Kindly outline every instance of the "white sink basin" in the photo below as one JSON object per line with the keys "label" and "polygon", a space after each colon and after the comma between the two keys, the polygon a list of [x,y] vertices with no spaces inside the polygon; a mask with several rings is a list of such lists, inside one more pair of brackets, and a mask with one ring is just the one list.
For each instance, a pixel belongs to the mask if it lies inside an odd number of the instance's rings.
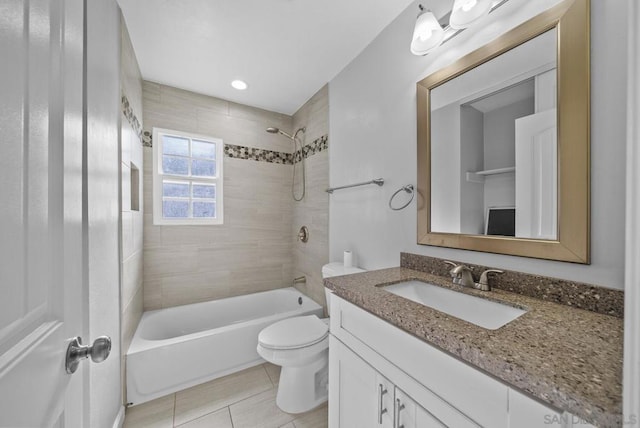
{"label": "white sink basin", "polygon": [[458,292],[442,287],[415,280],[393,284],[382,288],[387,291],[431,308],[490,330],[496,330],[527,312],[521,309],[495,302],[471,295]]}

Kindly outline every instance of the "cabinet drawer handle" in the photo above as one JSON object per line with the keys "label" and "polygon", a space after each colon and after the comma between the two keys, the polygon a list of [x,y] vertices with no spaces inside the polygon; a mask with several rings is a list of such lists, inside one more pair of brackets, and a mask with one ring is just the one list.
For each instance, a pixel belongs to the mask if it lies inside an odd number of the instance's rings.
{"label": "cabinet drawer handle", "polygon": [[385,407],[383,410],[383,395],[387,393],[387,389],[384,389],[383,385],[379,384],[378,416],[378,424],[381,425],[382,423],[382,415],[388,411]]}
{"label": "cabinet drawer handle", "polygon": [[396,398],[395,405],[395,410],[394,415],[395,413],[395,419],[394,428],[404,428],[404,425],[400,425],[400,413],[405,407],[406,406],[400,402],[402,401],[398,398]]}

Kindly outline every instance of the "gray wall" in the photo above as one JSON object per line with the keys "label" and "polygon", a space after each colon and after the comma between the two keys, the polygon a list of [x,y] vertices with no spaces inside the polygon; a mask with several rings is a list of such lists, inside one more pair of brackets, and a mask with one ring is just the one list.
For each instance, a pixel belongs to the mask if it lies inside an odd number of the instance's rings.
{"label": "gray wall", "polygon": [[[222,298],[290,286],[292,278],[291,240],[292,204],[290,189],[292,166],[275,163],[224,157],[224,224],[207,226],[154,226],[152,216],[152,149],[144,146],[144,309],[148,310]],[[272,125],[291,133],[293,121],[290,116],[250,107],[215,98],[145,81],[143,87],[144,130],[151,132],[154,126],[222,138],[224,143],[292,153],[291,141],[281,136],[266,133],[265,129]]]}
{"label": "gray wall", "polygon": [[368,269],[397,266],[399,262],[399,252],[404,251],[580,281],[620,289],[624,287],[623,269],[624,257],[624,172],[625,144],[626,25],[627,2],[591,1],[592,55],[591,161],[592,201],[591,218],[592,265],[574,264],[416,245],[416,204],[401,212],[391,212],[387,206],[388,197],[397,187],[416,181],[416,82],[459,58],[558,2],[554,0],[535,1],[511,0],[489,17],[492,23],[469,29],[426,57],[417,57],[410,54],[408,46],[415,19],[418,3],[412,4],[373,41],[367,48],[330,82],[330,132],[332,139],[330,154],[330,183],[334,185],[382,176],[388,181],[382,189],[362,188],[352,198],[332,197],[330,201],[330,255],[332,260],[339,260],[345,247],[350,247],[359,254],[359,264]]}
{"label": "gray wall", "polygon": [[[531,98],[517,102],[484,114],[484,159],[485,169],[495,169],[515,166],[515,119],[534,114],[535,100]],[[486,177],[483,208],[485,213],[488,207],[499,206],[515,206],[515,173],[509,173]]]}
{"label": "gray wall", "polygon": [[[288,165],[224,157],[224,224],[208,226],[154,226],[152,216],[152,148],[144,147],[144,309],[148,310],[221,298],[290,286],[294,276],[306,276],[308,282],[297,286],[318,303],[324,304],[324,289],[321,276],[321,266],[328,262],[328,196],[325,190],[328,185],[328,154],[326,150],[309,155],[306,160],[306,196],[301,202],[294,202],[291,195],[292,166]],[[308,145],[328,133],[328,86],[323,87],[291,117],[281,114],[242,105],[150,82],[143,82],[144,130],[150,133],[155,126],[223,138],[224,143],[292,153],[294,144],[283,136],[266,133],[265,129],[273,125],[291,133],[304,125],[307,129],[306,134],[299,134],[304,145]],[[297,240],[297,232],[303,224],[310,229],[310,239],[306,244]],[[296,194],[300,196],[301,168],[297,165]]]}
{"label": "gray wall", "polygon": [[[122,110],[120,117],[121,123],[120,137],[121,217],[121,319],[122,375],[123,401],[126,405],[126,384],[125,380],[126,354],[143,311],[143,210],[141,198],[143,191],[142,173],[143,169],[142,140],[139,134],[140,128],[135,128],[135,119],[141,126],[142,116],[142,78],[126,25],[121,15],[121,94],[126,97],[130,111],[136,119],[128,118]],[[133,188],[132,174],[139,174],[138,189]],[[134,198],[138,199],[139,206],[131,206]]]}
{"label": "gray wall", "polygon": [[[307,278],[306,284],[296,285],[299,289],[320,304],[325,304],[324,287],[322,282],[321,267],[328,262],[329,257],[328,240],[328,221],[329,195],[325,192],[329,182],[329,174],[328,151],[325,150],[306,157],[306,175],[307,185],[305,198],[298,202],[293,202],[292,209],[292,228],[293,272],[296,277],[303,275]],[[327,135],[329,130],[329,112],[328,85],[325,85],[293,115],[293,130],[305,126],[307,130],[304,136],[303,144],[307,145],[321,137]],[[297,238],[298,230],[303,224],[309,228],[310,236],[308,243],[301,243]],[[297,195],[300,195],[300,188],[296,187]],[[300,183],[299,175],[295,183]],[[302,170],[297,167],[298,172]]]}
{"label": "gray wall", "polygon": [[[438,206],[444,208],[432,211],[432,230],[440,232],[460,233],[460,202],[461,160],[460,107],[457,103],[452,103],[433,112],[432,119],[433,142],[442,142],[442,144],[432,144],[432,164],[434,169],[432,176],[433,183],[431,197],[432,206]],[[364,181],[353,178],[355,182]]]}
{"label": "gray wall", "polygon": [[534,113],[534,98],[529,98],[503,107],[484,114],[484,169],[488,170],[515,166],[515,119],[530,115]]}
{"label": "gray wall", "polygon": [[460,106],[461,121],[460,134],[460,142],[461,146],[460,153],[460,232],[467,234],[484,234],[484,205],[485,185],[466,180],[466,173],[485,169],[484,150],[486,139],[483,139],[483,114],[471,106]]}

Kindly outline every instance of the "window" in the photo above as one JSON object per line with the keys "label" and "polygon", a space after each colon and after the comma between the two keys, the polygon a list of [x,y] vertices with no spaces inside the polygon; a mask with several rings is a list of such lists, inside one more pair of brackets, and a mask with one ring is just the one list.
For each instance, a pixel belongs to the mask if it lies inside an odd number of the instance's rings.
{"label": "window", "polygon": [[163,129],[153,128],[153,205],[154,225],[182,225],[223,224],[223,143],[221,139]]}

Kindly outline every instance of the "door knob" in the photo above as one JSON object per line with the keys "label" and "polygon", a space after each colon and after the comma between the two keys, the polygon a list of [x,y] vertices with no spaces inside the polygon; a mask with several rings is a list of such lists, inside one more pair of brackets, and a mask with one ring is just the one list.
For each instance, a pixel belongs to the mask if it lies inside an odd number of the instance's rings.
{"label": "door knob", "polygon": [[65,364],[67,373],[71,374],[75,372],[81,360],[91,357],[91,361],[98,363],[102,362],[108,358],[111,350],[111,339],[107,336],[101,336],[96,339],[91,346],[87,345],[82,345],[82,341],[80,337],[73,338],[67,348],[66,359]]}

